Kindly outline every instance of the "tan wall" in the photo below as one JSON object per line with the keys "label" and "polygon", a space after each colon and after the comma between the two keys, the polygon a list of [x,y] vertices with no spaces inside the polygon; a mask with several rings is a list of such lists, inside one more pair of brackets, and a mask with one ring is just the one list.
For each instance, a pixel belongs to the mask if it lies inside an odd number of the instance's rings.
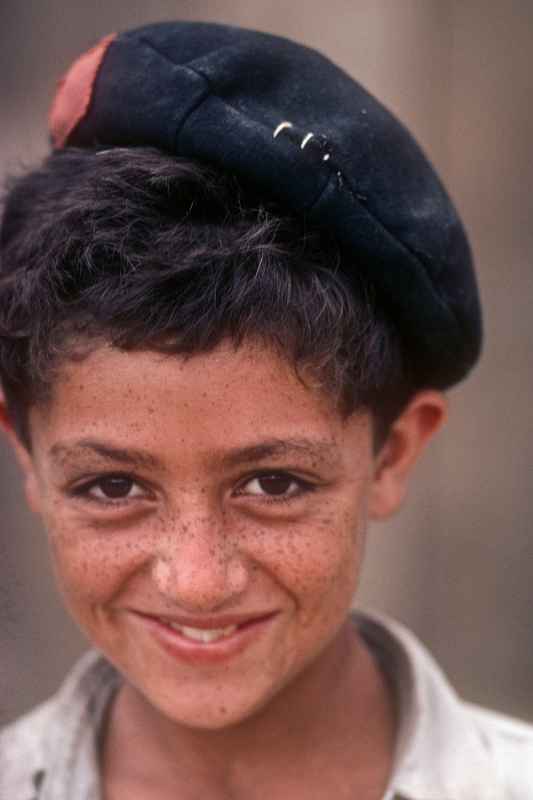
{"label": "tan wall", "polygon": [[[46,151],[45,114],[55,79],[77,53],[107,32],[158,19],[185,18],[232,22],[292,36],[324,50],[394,109],[415,132],[445,178],[471,232],[486,312],[486,348],[482,365],[465,385],[451,393],[452,411],[449,428],[428,454],[406,508],[393,524],[373,530],[360,600],[403,618],[432,648],[460,690],[472,699],[533,719],[531,593],[533,550],[530,540],[533,431],[531,344],[533,292],[533,190],[533,104],[532,99],[533,3],[526,1],[454,0],[273,0],[269,3],[248,0],[177,1],[143,0],[80,4],[4,0],[0,14],[1,91],[0,172],[33,162]],[[52,690],[82,645],[55,598],[46,564],[44,534],[25,510],[15,470],[4,446],[0,446],[0,721],[25,709]]]}

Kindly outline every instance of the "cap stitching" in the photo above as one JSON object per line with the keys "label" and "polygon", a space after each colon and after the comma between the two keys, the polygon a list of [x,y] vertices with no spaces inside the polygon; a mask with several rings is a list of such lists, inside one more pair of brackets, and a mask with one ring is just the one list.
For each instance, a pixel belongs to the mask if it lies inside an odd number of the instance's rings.
{"label": "cap stitching", "polygon": [[[320,162],[321,166],[327,168],[333,178],[337,180],[338,189],[347,191],[356,205],[362,207],[371,218],[395,244],[399,246],[414,262],[425,278],[440,306],[454,321],[457,329],[463,330],[463,326],[460,322],[452,306],[444,300],[438,292],[429,272],[420,256],[390,230],[387,226],[368,206],[365,202],[367,197],[357,192],[332,154],[330,150],[324,151],[326,144],[329,148],[329,141],[324,135],[316,134],[308,142],[307,153],[315,147],[319,147],[324,155],[329,154],[329,158]],[[217,99],[238,113],[243,114],[213,89],[212,81],[200,70],[187,64],[180,64],[173,60],[143,35],[136,40],[150,47],[159,57],[176,67],[186,69],[202,79],[206,83],[207,91],[189,110],[185,118],[181,122],[179,129],[175,131],[174,138],[175,143],[179,138],[180,134],[191,115],[205,100],[209,95]],[[316,198],[309,203],[303,211],[307,213],[311,212],[320,200],[331,183],[331,177],[320,190]],[[292,143],[301,149],[301,136],[295,141],[296,128],[293,126],[283,131]],[[266,127],[264,123],[252,119],[257,124]]]}

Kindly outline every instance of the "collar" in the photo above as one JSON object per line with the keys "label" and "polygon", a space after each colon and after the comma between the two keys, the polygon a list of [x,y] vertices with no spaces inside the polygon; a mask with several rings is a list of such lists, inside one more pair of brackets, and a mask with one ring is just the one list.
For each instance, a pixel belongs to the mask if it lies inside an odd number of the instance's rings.
{"label": "collar", "polygon": [[[392,684],[398,701],[400,724],[395,760],[386,800],[501,800],[501,784],[494,762],[467,706],[460,700],[433,659],[412,633],[400,624],[380,615],[366,612],[353,614],[354,622]],[[96,757],[99,730],[111,697],[121,682],[119,674],[97,651],[91,651],[82,658],[68,676],[56,697],[48,703],[42,732],[35,731],[35,737],[40,742],[38,758],[32,758],[31,780],[34,796],[42,800],[68,800],[74,796],[79,800],[100,800],[100,787]]]}
{"label": "collar", "polygon": [[361,634],[374,653],[394,687],[399,704],[400,727],[395,762],[386,800],[501,800],[501,785],[493,760],[466,706],[457,695],[434,660],[410,631],[400,624],[380,615],[366,612],[353,615]]}
{"label": "collar", "polygon": [[[69,800],[74,797],[78,800],[101,800],[101,788],[97,760],[98,738],[106,711],[109,707],[111,698],[121,683],[121,677],[115,669],[99,652],[92,650],[84,655],[69,674],[58,693],[43,748],[44,773],[40,779],[42,784],[41,793],[37,793],[38,800]],[[34,772],[33,781],[35,786],[37,776]]]}

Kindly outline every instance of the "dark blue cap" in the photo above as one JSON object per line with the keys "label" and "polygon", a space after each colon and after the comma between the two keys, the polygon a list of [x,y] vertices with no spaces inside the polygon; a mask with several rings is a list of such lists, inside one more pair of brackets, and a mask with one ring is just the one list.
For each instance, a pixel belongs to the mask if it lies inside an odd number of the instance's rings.
{"label": "dark blue cap", "polygon": [[149,146],[212,164],[252,183],[260,192],[334,235],[346,254],[346,273],[362,271],[374,285],[381,305],[397,324],[419,384],[445,388],[463,378],[479,356],[481,341],[481,311],[468,241],[456,211],[433,168],[405,127],[358,83],[318,52],[283,38],[244,29],[208,23],[171,22],[151,25],[107,38],[76,61],[62,81],[51,112],[52,139],[55,147]]}

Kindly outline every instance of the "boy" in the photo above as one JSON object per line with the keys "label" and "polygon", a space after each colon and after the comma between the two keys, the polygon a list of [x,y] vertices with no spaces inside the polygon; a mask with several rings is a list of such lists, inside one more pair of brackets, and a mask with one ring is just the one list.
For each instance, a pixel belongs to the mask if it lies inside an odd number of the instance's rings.
{"label": "boy", "polygon": [[478,357],[481,338],[480,310],[468,244],[459,219],[434,172],[408,133],[376,100],[321,55],[277,37],[217,25],[168,23],[106,38],[74,64],[60,88],[50,115],[54,152],[42,167],[15,184],[7,200],[1,239],[0,327],[3,424],[24,472],[28,501],[48,529],[56,574],[68,608],[96,649],[80,662],[55,698],[0,734],[0,795],[50,798],[217,797],[464,798],[527,797],[532,744],[530,728],[462,704],[414,637],[393,622],[349,613],[361,566],[368,521],[393,515],[402,502],[412,467],[446,416],[444,390],[465,376]]}

